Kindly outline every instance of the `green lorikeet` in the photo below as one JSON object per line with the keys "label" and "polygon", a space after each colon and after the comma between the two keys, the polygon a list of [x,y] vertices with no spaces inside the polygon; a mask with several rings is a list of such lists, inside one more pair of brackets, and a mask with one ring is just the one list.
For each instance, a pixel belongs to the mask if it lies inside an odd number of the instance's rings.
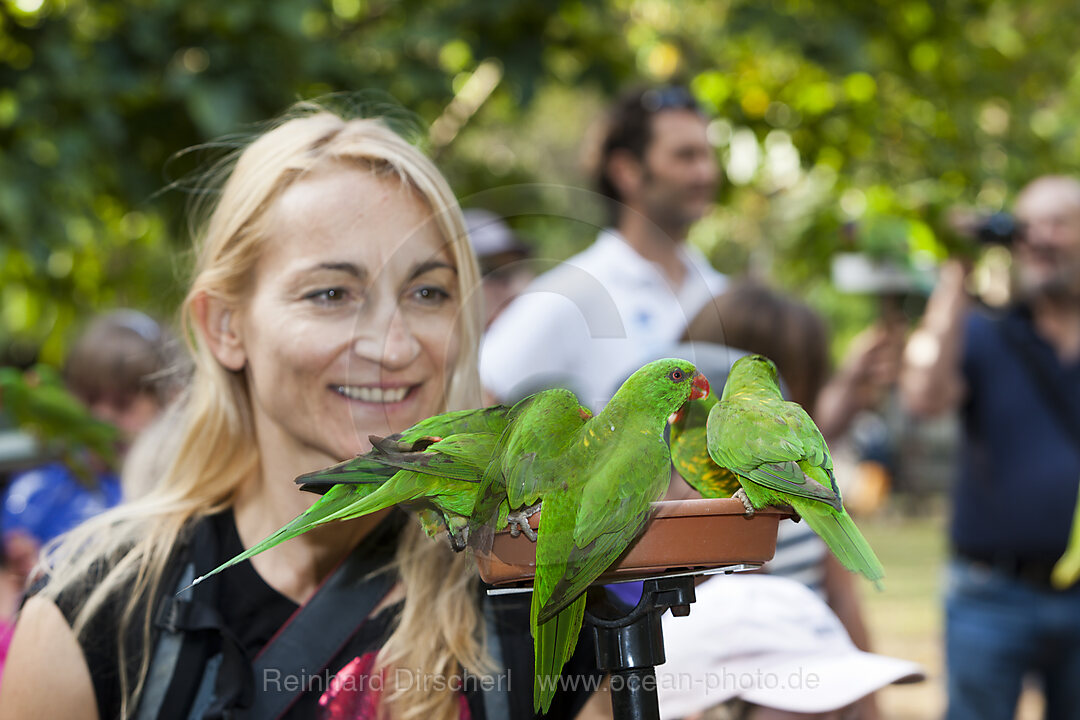
{"label": "green lorikeet", "polygon": [[[501,477],[504,485],[493,496],[505,499],[511,509],[527,508],[542,500],[543,508],[538,533],[530,623],[534,641],[534,708],[546,713],[555,694],[562,667],[574,651],[583,619],[587,588],[625,551],[647,523],[652,503],[662,498],[670,477],[670,453],[663,436],[667,417],[690,399],[707,395],[708,383],[688,361],[665,359],[644,365],[625,382],[604,409],[591,419],[579,412],[578,400],[569,391],[548,391],[513,409],[516,416],[501,441],[485,479],[489,485]],[[492,513],[490,486],[474,515],[474,524]]]}
{"label": "green lorikeet", "polygon": [[762,355],[742,357],[733,366],[720,400],[710,413],[707,423],[708,452],[717,464],[739,475],[742,489],[736,496],[743,500],[748,512],[770,505],[790,505],[826,543],[844,566],[867,577],[880,588],[884,571],[878,559],[844,508],[834,476],[831,456],[824,440],[813,421],[799,405],[782,399],[775,365]]}
{"label": "green lorikeet", "polygon": [[196,584],[234,565],[328,522],[354,519],[400,503],[417,510],[428,534],[434,534],[441,522],[450,533],[452,546],[459,550],[464,548],[464,540],[459,534],[472,511],[479,484],[498,438],[506,427],[510,408],[500,405],[482,409],[448,412],[424,420],[401,433],[385,438],[371,437],[374,445],[370,452],[326,469],[300,476],[297,480],[305,490],[325,493],[317,502],[280,530],[196,580]]}
{"label": "green lorikeet", "polygon": [[676,470],[684,480],[705,498],[729,498],[741,488],[738,477],[731,471],[716,464],[709,454],[707,446],[706,425],[709,414],[718,401],[715,393],[710,393],[707,397],[689,402],[677,412],[671,424],[670,435],[671,460]]}

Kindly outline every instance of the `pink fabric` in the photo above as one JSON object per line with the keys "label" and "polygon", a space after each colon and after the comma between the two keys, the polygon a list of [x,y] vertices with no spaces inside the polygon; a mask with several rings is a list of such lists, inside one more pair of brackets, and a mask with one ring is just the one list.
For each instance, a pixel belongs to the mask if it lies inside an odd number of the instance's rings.
{"label": "pink fabric", "polygon": [[15,623],[11,620],[5,619],[0,621],[0,675],[2,672],[15,627]]}
{"label": "pink fabric", "polygon": [[[327,689],[320,698],[319,703],[323,709],[322,720],[381,720],[384,716],[379,709],[379,698],[383,685],[383,673],[371,675],[376,653],[367,653],[353,659],[335,675]],[[471,720],[471,714],[464,694],[458,694],[460,720]]]}

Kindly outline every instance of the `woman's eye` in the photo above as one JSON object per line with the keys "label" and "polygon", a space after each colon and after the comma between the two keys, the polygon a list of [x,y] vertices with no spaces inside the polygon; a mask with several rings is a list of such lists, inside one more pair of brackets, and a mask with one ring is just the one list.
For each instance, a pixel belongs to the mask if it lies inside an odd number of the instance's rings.
{"label": "woman's eye", "polygon": [[436,305],[441,304],[450,298],[450,294],[443,288],[436,286],[424,285],[413,290],[413,297],[418,301],[425,304]]}
{"label": "woman's eye", "polygon": [[343,288],[335,287],[316,290],[305,295],[305,299],[311,300],[325,304],[336,304],[345,300],[347,296],[347,291]]}

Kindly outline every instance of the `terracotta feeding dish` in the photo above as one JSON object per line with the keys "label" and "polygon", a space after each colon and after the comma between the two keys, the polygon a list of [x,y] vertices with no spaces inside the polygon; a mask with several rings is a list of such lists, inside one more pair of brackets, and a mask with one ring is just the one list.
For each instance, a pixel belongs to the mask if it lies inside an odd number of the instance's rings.
{"label": "terracotta feeding dish", "polygon": [[[601,583],[742,564],[760,564],[772,558],[775,551],[778,522],[793,515],[789,510],[778,508],[761,509],[751,518],[747,518],[741,501],[728,498],[663,501],[654,504],[655,511],[644,532],[601,578]],[[480,575],[487,584],[501,587],[531,584],[535,571],[535,544],[523,535],[515,538],[505,531],[495,534],[490,554],[477,556]],[[529,518],[532,529],[538,528],[541,512]]]}

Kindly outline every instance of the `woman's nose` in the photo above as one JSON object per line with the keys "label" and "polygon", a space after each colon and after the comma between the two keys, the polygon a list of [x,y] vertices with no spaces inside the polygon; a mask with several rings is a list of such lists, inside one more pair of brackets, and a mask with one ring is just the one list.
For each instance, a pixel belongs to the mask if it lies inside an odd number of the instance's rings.
{"label": "woman's nose", "polygon": [[354,352],[365,359],[376,362],[388,369],[403,369],[416,359],[420,351],[420,343],[400,311],[395,310],[381,322],[374,322],[361,332],[354,344]]}

